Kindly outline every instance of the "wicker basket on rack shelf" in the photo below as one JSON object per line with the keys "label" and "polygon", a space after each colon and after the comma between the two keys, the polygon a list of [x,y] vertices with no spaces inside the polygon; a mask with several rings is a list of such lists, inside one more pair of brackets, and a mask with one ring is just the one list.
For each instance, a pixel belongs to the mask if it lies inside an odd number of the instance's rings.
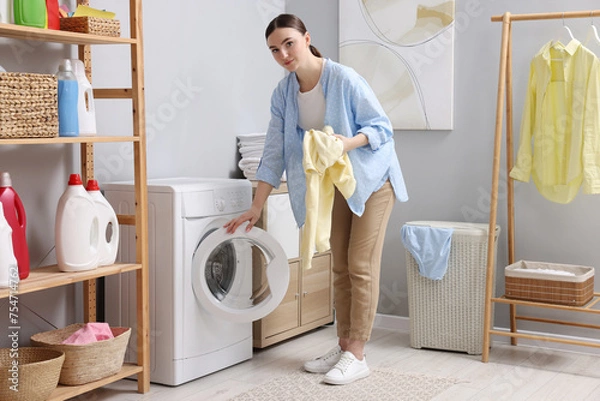
{"label": "wicker basket on rack shelf", "polygon": [[54,75],[27,73],[0,72],[0,138],[58,137],[57,84],[57,79]]}
{"label": "wicker basket on rack shelf", "polygon": [[583,306],[593,298],[594,292],[594,275],[595,271],[593,267],[521,260],[515,263],[505,267],[505,294],[507,298],[574,306]]}
{"label": "wicker basket on rack shelf", "polygon": [[5,348],[0,349],[0,392],[0,401],[45,401],[57,387],[59,377],[65,357],[64,353],[57,350],[35,347],[20,347],[15,349]]}
{"label": "wicker basket on rack shelf", "polygon": [[117,37],[121,36],[119,20],[85,16],[80,17],[60,18],[60,30],[104,36]]}
{"label": "wicker basket on rack shelf", "polygon": [[72,334],[82,328],[85,324],[73,324],[64,328],[36,334],[31,337],[31,345],[55,349],[65,353],[65,359],[60,376],[59,383],[65,385],[79,385],[95,381],[118,373],[122,367],[126,350],[131,332],[131,328],[121,327],[114,327],[110,328],[115,338],[86,344],[61,344]]}

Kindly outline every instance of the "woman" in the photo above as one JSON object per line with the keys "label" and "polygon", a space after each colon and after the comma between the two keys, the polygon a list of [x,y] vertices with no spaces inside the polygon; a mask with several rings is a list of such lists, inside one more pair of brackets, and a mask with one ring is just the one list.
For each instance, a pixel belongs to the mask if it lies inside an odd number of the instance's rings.
{"label": "woman", "polygon": [[324,381],[331,384],[347,384],[370,374],[364,353],[365,344],[369,340],[378,303],[380,264],[385,232],[395,198],[405,202],[408,198],[396,152],[391,124],[366,81],[353,70],[323,57],[311,43],[311,38],[302,21],[294,15],[281,14],[270,22],[265,33],[267,44],[275,60],[290,73],[278,85],[272,94],[271,105],[271,120],[268,128],[263,156],[256,174],[258,183],[251,209],[225,225],[227,232],[233,233],[241,223],[248,222],[247,231],[255,224],[272,189],[279,186],[283,172],[286,170],[288,189],[293,212],[299,227],[304,224],[306,213],[305,207],[306,181],[302,163],[303,157],[302,141],[305,131],[331,126],[350,159],[356,184],[355,192],[347,200],[336,190],[332,218],[331,247],[334,277],[334,300],[337,324],[338,345],[326,354],[305,363],[304,368],[309,372],[326,373]]}

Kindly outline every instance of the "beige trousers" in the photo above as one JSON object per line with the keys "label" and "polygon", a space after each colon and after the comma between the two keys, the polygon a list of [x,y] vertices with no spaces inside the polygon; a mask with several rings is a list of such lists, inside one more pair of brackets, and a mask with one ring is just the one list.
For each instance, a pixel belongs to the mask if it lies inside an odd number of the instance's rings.
{"label": "beige trousers", "polygon": [[372,194],[367,201],[363,215],[359,217],[352,213],[342,195],[336,189],[332,218],[332,226],[330,242],[333,259],[334,285],[334,303],[336,315],[338,337],[364,341],[369,341],[378,303],[381,257],[386,230],[393,206],[395,198],[391,184],[387,181],[379,190]]}

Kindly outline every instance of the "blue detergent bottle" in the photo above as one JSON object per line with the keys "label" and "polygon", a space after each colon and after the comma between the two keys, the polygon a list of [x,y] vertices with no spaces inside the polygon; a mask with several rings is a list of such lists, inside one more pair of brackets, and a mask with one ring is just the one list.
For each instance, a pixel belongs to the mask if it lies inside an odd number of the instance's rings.
{"label": "blue detergent bottle", "polygon": [[78,107],[78,83],[69,59],[65,59],[60,64],[57,76],[58,82],[58,112],[59,136],[66,137],[72,137],[79,136]]}

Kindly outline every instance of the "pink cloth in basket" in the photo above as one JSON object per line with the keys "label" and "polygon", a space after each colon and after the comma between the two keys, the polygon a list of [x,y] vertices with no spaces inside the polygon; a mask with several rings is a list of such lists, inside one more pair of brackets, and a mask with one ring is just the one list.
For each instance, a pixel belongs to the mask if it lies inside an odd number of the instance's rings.
{"label": "pink cloth in basket", "polygon": [[109,339],[114,338],[113,334],[108,323],[93,322],[86,324],[81,328],[72,334],[66,339],[61,344],[86,344],[90,343]]}

